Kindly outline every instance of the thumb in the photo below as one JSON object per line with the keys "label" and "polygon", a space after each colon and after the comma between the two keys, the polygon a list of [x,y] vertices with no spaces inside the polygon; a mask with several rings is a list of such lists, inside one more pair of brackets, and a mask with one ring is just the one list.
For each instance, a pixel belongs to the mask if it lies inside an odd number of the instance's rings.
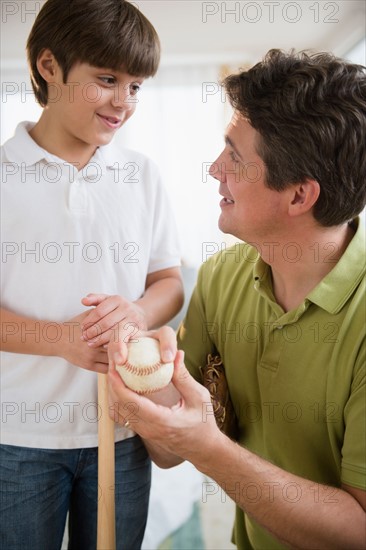
{"label": "thumb", "polygon": [[205,391],[204,387],[194,379],[187,369],[184,363],[184,352],[180,350],[177,353],[174,366],[174,373],[172,378],[172,382],[183,398],[187,405],[192,404],[198,400],[201,401],[205,399],[204,393]]}
{"label": "thumb", "polygon": [[121,340],[111,340],[107,347],[108,347],[108,353],[109,361],[116,365],[120,365],[124,364],[127,360],[128,352],[126,343]]}

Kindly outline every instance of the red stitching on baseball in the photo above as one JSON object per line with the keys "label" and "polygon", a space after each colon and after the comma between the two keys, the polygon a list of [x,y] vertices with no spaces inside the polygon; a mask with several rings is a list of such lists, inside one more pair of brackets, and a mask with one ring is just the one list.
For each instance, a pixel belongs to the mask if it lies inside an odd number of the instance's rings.
{"label": "red stitching on baseball", "polygon": [[123,366],[129,372],[134,374],[138,376],[145,376],[153,373],[157,371],[161,366],[161,362],[157,362],[153,365],[146,367],[137,367],[133,365],[127,361]]}

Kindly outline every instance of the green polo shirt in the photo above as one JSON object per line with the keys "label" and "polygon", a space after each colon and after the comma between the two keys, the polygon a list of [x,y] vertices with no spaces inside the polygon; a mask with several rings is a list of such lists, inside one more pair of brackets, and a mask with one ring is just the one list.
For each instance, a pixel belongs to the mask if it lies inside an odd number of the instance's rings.
{"label": "green polo shirt", "polygon": [[[357,219],[357,230],[345,253],[328,274],[296,309],[285,313],[274,299],[269,266],[260,258],[256,250],[246,244],[238,244],[214,256],[202,265],[187,314],[179,332],[179,347],[185,351],[186,365],[196,379],[200,380],[199,366],[204,364],[207,353],[216,348],[223,359],[229,387],[240,429],[239,443],[257,454],[289,472],[320,483],[338,487],[343,483],[366,490],[365,361],[365,233]],[[237,508],[234,536],[238,548],[273,549],[283,546]],[[284,497],[290,499],[302,498],[294,486]],[[294,262],[298,256],[292,252],[288,255]]]}

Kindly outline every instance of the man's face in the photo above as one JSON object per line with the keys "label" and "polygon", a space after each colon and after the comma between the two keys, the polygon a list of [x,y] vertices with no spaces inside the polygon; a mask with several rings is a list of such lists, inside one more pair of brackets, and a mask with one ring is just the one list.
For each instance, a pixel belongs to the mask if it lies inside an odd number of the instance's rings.
{"label": "man's face", "polygon": [[255,147],[260,134],[240,115],[235,113],[228,127],[225,137],[226,146],[218,158],[212,165],[209,173],[220,182],[219,192],[223,198],[220,203],[221,213],[219,220],[219,228],[225,233],[229,233],[249,243],[263,242],[263,239],[271,238],[276,230],[280,228],[284,212],[285,204],[281,193],[270,189],[265,184],[265,166]]}
{"label": "man's face", "polygon": [[65,85],[62,80],[62,72],[58,66],[55,83],[49,84],[49,100],[46,108],[52,113],[53,126],[57,129],[58,137],[62,137],[65,144],[75,142],[75,145],[93,149],[97,146],[109,143],[118,129],[128,120],[135,110],[137,102],[136,94],[144,79],[131,76],[126,73],[105,68],[98,68],[85,63],[76,63],[70,71]]}

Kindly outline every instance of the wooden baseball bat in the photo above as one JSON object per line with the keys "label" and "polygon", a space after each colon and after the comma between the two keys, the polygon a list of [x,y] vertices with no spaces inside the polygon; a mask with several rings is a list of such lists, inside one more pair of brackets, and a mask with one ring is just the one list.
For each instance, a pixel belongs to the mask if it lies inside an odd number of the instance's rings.
{"label": "wooden baseball bat", "polygon": [[98,488],[99,492],[97,522],[97,550],[115,550],[116,546],[115,519],[115,454],[114,431],[114,421],[109,417],[108,389],[107,376],[98,372],[98,400],[100,417],[98,424]]}

